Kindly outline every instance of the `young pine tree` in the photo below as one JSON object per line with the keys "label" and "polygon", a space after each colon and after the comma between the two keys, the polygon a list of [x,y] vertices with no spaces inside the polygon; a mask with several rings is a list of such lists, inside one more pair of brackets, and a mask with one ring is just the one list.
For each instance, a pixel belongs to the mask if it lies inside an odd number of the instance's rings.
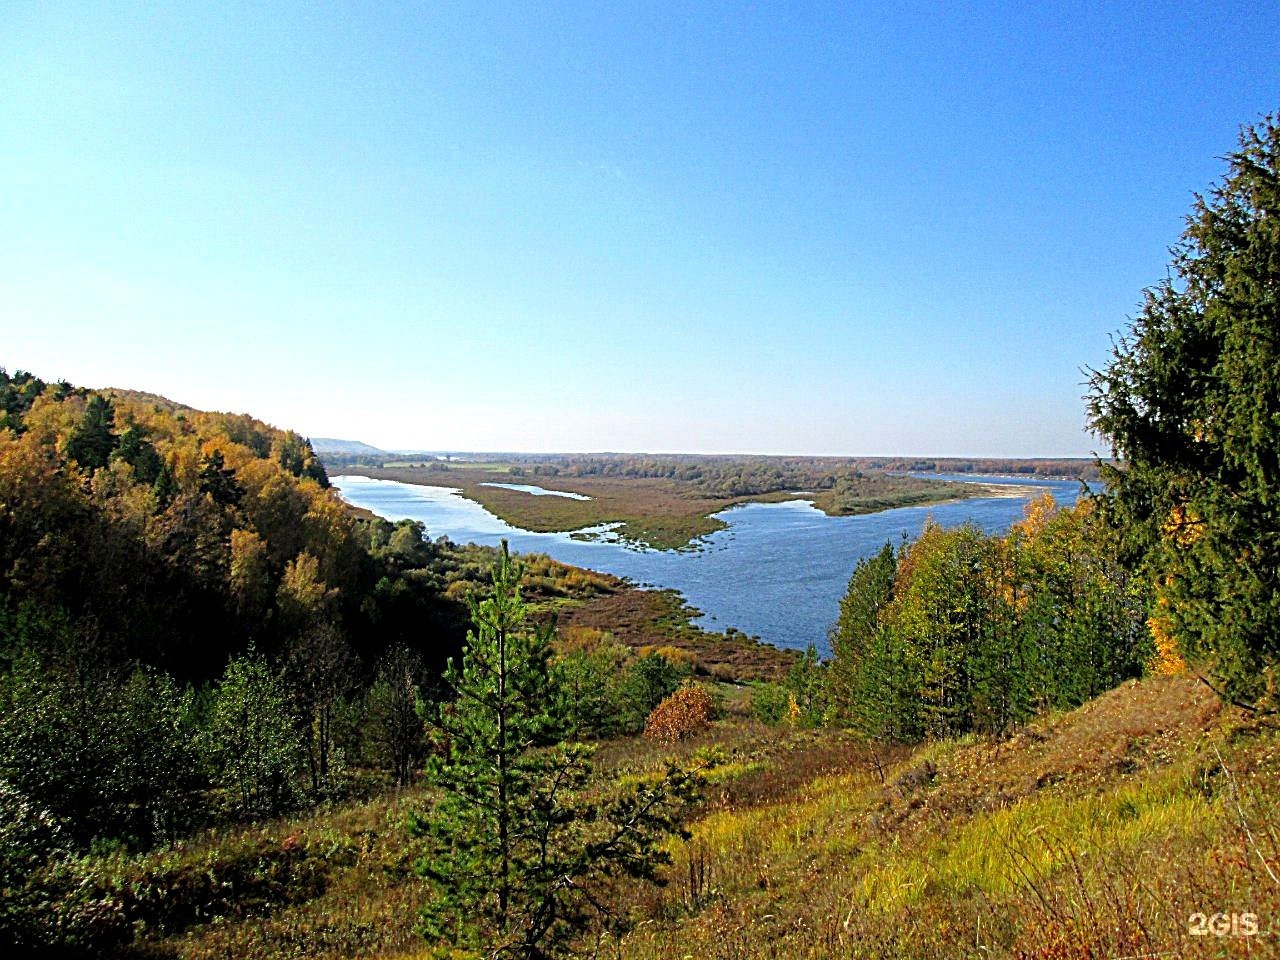
{"label": "young pine tree", "polygon": [[428,778],[441,794],[435,809],[412,818],[411,831],[427,840],[427,848],[416,868],[432,889],[421,919],[424,937],[444,951],[457,947],[484,951],[484,956],[535,959],[562,955],[594,916],[606,914],[600,884],[620,874],[654,880],[656,867],[668,860],[657,844],[676,827],[676,816],[693,795],[694,777],[671,769],[665,778],[600,805],[581,796],[591,771],[589,750],[581,745],[554,745],[555,732],[566,729],[566,709],[553,684],[549,664],[552,624],[533,629],[520,593],[521,566],[510,559],[505,541],[493,575],[492,596],[472,605],[473,626],[460,667],[451,660],[444,677],[455,698],[439,708],[435,728],[444,751],[428,766]]}

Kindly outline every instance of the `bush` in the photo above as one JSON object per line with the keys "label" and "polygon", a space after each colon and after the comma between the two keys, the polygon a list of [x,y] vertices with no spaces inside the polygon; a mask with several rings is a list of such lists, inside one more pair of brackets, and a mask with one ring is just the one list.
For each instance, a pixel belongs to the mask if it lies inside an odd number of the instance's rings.
{"label": "bush", "polygon": [[826,718],[828,701],[827,684],[827,669],[820,661],[815,647],[810,643],[801,659],[792,666],[784,683],[784,689],[787,695],[786,711],[794,726],[809,728],[821,726]]}
{"label": "bush", "polygon": [[5,894],[0,899],[0,940],[20,946],[33,944],[39,940],[38,929],[40,922],[38,906],[41,901],[32,879],[59,846],[61,827],[48,812],[40,809],[19,791],[5,781],[0,780],[0,889]]}
{"label": "bush", "polygon": [[87,860],[72,856],[65,826],[7,782],[0,779],[0,942],[13,950],[5,956],[43,957],[88,956],[108,951],[127,940],[130,934],[117,900],[99,890]]}
{"label": "bush", "polygon": [[199,760],[194,745],[193,697],[161,672],[140,668],[123,682],[86,671],[48,669],[33,656],[26,656],[0,684],[0,776],[22,795],[60,821],[72,845],[86,846],[95,839],[119,839],[142,848],[180,833],[199,817]]}
{"label": "bush", "polygon": [[672,743],[691,735],[707,727],[715,714],[715,701],[710,692],[702,684],[687,684],[662,701],[651,713],[643,731],[646,738]]}
{"label": "bush", "polygon": [[642,729],[646,719],[657,706],[677,691],[693,672],[690,667],[670,659],[659,653],[649,653],[634,661],[622,683],[621,696],[626,729],[632,731]]}
{"label": "bush", "polygon": [[770,725],[780,725],[789,715],[790,694],[783,686],[773,683],[761,683],[754,687],[751,694],[750,705],[752,715],[761,722]]}
{"label": "bush", "polygon": [[696,664],[696,658],[690,651],[668,644],[659,646],[647,645],[638,648],[637,655],[642,658],[654,654],[662,657],[674,664],[693,670]]}
{"label": "bush", "polygon": [[553,681],[560,695],[565,701],[564,719],[566,724],[564,735],[571,738],[583,738],[612,736],[628,729],[630,713],[626,687],[629,674],[625,666],[629,655],[626,647],[616,641],[610,634],[578,628],[567,639],[573,646],[559,656],[553,665]]}

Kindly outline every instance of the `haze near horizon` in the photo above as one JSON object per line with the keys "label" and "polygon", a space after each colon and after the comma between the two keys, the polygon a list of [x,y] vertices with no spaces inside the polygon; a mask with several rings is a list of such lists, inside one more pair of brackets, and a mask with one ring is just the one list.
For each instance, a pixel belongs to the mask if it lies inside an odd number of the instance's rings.
{"label": "haze near horizon", "polygon": [[711,4],[676,13],[641,4],[356,9],[246,3],[125,11],[108,4],[10,4],[0,47],[0,174],[11,188],[0,195],[0,365],[83,384],[148,390],[200,408],[242,411],[305,434],[358,440],[389,449],[1082,457],[1100,446],[1084,432],[1082,369],[1105,362],[1109,339],[1163,274],[1195,191],[1219,176],[1239,126],[1280,105],[1280,21],[1248,3],[1098,6],[808,4],[788,10]]}

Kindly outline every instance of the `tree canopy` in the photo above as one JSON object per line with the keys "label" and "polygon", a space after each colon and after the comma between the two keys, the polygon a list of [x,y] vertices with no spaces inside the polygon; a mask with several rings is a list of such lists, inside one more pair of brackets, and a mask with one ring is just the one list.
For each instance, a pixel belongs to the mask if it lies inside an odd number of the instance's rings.
{"label": "tree canopy", "polygon": [[1280,122],[1272,115],[1243,130],[1220,183],[1196,198],[1180,243],[1174,249],[1170,277],[1146,291],[1140,312],[1115,344],[1109,364],[1091,374],[1088,401],[1092,428],[1109,443],[1119,464],[1104,467],[1107,516],[1126,534],[1133,559],[1144,564],[1159,590],[1151,622],[1158,640],[1169,640],[1190,662],[1206,667],[1228,695],[1250,702],[1273,697],[1280,646]]}

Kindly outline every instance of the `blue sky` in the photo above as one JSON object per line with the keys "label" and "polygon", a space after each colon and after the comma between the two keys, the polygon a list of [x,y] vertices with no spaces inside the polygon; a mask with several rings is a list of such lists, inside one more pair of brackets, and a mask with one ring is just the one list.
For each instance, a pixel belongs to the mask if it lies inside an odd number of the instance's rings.
{"label": "blue sky", "polygon": [[1100,445],[1083,431],[1082,367],[1105,362],[1109,336],[1136,310],[1142,288],[1162,278],[1193,194],[1219,176],[1240,124],[1280,107],[1280,11],[1269,3],[1063,4],[120,4],[3,3],[0,14],[0,364],[88,385],[144,388],[202,408],[244,411],[311,435],[350,437],[392,448],[1085,456]]}

